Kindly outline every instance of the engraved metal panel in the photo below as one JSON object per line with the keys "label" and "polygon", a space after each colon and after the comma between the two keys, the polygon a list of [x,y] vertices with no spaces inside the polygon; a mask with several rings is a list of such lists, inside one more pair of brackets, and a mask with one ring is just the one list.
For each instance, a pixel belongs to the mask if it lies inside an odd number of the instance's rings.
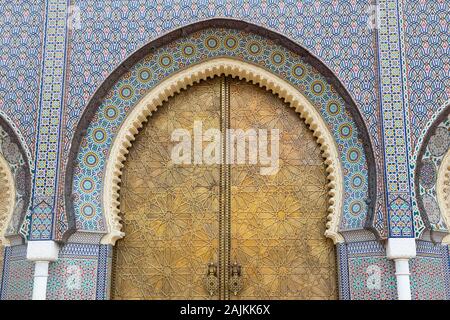
{"label": "engraved metal panel", "polygon": [[262,165],[231,165],[231,262],[237,261],[242,267],[244,289],[234,298],[245,299],[337,299],[335,255],[333,243],[324,237],[327,212],[327,183],[325,166],[319,148],[312,133],[294,110],[273,94],[251,84],[241,81],[232,81],[230,90],[231,127],[246,130],[251,128],[266,129],[279,129],[280,134],[279,147],[279,171],[273,175],[261,175],[259,170]]}
{"label": "engraved metal panel", "polygon": [[191,130],[195,120],[202,121],[204,130],[220,127],[220,78],[206,82],[202,82],[172,98],[154,113],[137,137],[131,148],[123,171],[121,193],[121,210],[123,219],[124,239],[117,242],[114,260],[113,299],[206,299],[211,297],[204,287],[204,279],[208,263],[218,260],[218,205],[219,165],[204,166],[178,165],[173,164],[170,156],[172,147],[176,143],[171,141],[171,134],[174,129],[181,128]]}
{"label": "engraved metal panel", "polygon": [[[131,148],[123,171],[121,193],[121,209],[126,237],[118,242],[115,249],[112,297],[118,299],[333,299],[337,297],[337,282],[334,247],[331,241],[324,237],[327,212],[327,183],[325,167],[315,138],[296,112],[275,95],[249,83],[222,77],[197,84],[172,98],[154,113],[137,137]],[[260,175],[261,164],[173,165],[169,155],[174,144],[170,139],[172,131],[178,127],[191,131],[195,120],[203,121],[203,132],[209,128],[221,128],[222,140],[229,138],[225,133],[226,128],[253,129],[280,129],[280,148],[279,171],[273,175]],[[217,274],[218,290],[214,281],[206,282],[211,274]],[[226,160],[229,152],[223,143],[221,158]],[[212,270],[210,263],[218,266]]]}

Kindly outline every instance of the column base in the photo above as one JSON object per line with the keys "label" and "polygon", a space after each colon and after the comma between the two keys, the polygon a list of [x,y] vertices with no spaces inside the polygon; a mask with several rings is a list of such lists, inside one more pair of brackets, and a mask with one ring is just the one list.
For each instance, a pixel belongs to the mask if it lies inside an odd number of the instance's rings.
{"label": "column base", "polygon": [[47,287],[49,263],[57,260],[59,251],[59,247],[56,242],[52,241],[29,241],[27,247],[27,259],[35,262],[32,299],[35,300],[45,300]]}
{"label": "column base", "polygon": [[387,258],[395,261],[395,273],[397,282],[397,286],[398,300],[411,300],[410,274],[409,267],[409,259],[416,257],[416,243],[414,238],[389,238],[387,243],[386,250]]}

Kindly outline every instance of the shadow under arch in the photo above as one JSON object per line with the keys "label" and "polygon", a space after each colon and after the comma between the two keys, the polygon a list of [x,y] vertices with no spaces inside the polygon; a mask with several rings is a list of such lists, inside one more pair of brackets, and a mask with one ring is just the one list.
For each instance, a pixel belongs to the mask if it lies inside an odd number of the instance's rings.
{"label": "shadow under arch", "polygon": [[368,166],[368,186],[367,217],[365,223],[365,228],[370,230],[379,238],[378,234],[373,226],[374,208],[376,201],[376,171],[375,160],[370,137],[362,116],[355,103],[345,87],[331,70],[318,58],[301,46],[284,36],[276,32],[260,26],[239,20],[218,18],[196,22],[170,32],[150,42],[136,51],[113,71],[95,92],[84,111],[76,129],[70,148],[66,171],[65,188],[65,202],[69,227],[62,240],[66,240],[75,231],[75,210],[73,204],[73,175],[82,139],[85,135],[93,117],[111,87],[138,62],[151,52],[166,44],[199,31],[210,28],[225,28],[239,30],[265,37],[275,43],[299,55],[303,61],[313,66],[333,88],[344,101],[350,114],[358,129],[358,137],[362,142]]}

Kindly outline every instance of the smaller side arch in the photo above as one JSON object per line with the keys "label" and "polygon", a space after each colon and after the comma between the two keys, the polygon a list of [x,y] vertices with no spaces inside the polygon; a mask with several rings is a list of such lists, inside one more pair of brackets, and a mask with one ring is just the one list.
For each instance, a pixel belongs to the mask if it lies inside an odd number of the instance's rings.
{"label": "smaller side arch", "polygon": [[450,148],[446,153],[443,159],[437,175],[436,190],[438,203],[441,214],[447,228],[448,234],[443,238],[442,243],[446,244],[450,244]]}
{"label": "smaller side arch", "polygon": [[27,156],[27,150],[20,139],[20,135],[8,121],[0,116],[0,153],[3,163],[2,170],[2,174],[9,176],[8,180],[10,184],[9,189],[13,198],[12,213],[8,213],[7,223],[4,228],[0,227],[0,237],[4,238],[7,245],[15,245],[23,243],[24,239],[28,232],[29,225],[26,218],[29,213],[29,206],[31,191],[31,181],[30,160]]}
{"label": "smaller side arch", "polygon": [[139,130],[157,108],[175,94],[200,81],[218,75],[223,75],[236,77],[250,81],[273,92],[290,104],[305,122],[313,132],[322,151],[322,155],[325,160],[329,182],[328,187],[329,201],[328,212],[329,212],[325,235],[337,243],[345,241],[338,231],[340,219],[342,213],[343,193],[343,171],[339,159],[338,148],[328,127],[317,110],[297,89],[287,82],[262,68],[255,65],[234,59],[224,57],[209,60],[186,69],[167,78],[149,92],[136,106],[128,116],[122,125],[114,140],[106,166],[103,193],[103,201],[108,232],[102,239],[102,243],[114,245],[116,241],[124,236],[121,226],[119,195],[122,169],[129,148]]}
{"label": "smaller side arch", "polygon": [[10,245],[10,241],[6,237],[8,227],[12,218],[14,212],[15,204],[15,200],[16,190],[13,175],[8,163],[4,157],[0,153],[0,245]]}
{"label": "smaller side arch", "polygon": [[431,240],[438,243],[450,244],[450,199],[449,195],[450,189],[450,111],[448,102],[445,109],[437,118],[427,132],[419,151],[417,161],[415,179],[415,191],[418,209],[424,224],[421,236],[423,238],[431,237]]}

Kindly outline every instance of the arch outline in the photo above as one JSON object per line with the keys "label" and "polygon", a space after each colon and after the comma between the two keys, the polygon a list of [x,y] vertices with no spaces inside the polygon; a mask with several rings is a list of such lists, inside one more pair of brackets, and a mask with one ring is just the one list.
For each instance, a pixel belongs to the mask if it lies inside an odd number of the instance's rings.
{"label": "arch outline", "polygon": [[[434,243],[450,244],[450,200],[448,196],[450,180],[450,107],[450,101],[447,101],[441,109],[442,111],[434,120],[425,133],[422,139],[422,143],[417,154],[414,178],[415,186],[414,193],[420,218],[423,222],[423,228],[417,238],[427,239],[430,238]],[[443,137],[442,132],[446,132]]]}
{"label": "arch outline", "polygon": [[325,160],[328,182],[328,212],[325,236],[331,238],[335,244],[345,241],[343,237],[338,231],[343,201],[343,172],[336,143],[327,125],[315,107],[291,84],[266,70],[253,64],[230,58],[221,57],[208,60],[199,64],[194,65],[168,77],[148,92],[145,96],[133,109],[124,121],[115,137],[106,166],[102,199],[108,232],[102,239],[100,243],[114,245],[116,241],[125,235],[121,230],[120,205],[120,186],[122,169],[129,149],[139,130],[157,108],[174,95],[184,89],[202,80],[219,75],[231,76],[250,81],[276,94],[291,106],[296,111],[309,127],[321,148],[322,156]]}
{"label": "arch outline", "polygon": [[[300,91],[318,110],[333,134],[334,141],[339,142],[340,161],[345,171],[350,170],[352,176],[362,176],[353,173],[358,172],[362,173],[363,183],[350,181],[350,175],[344,175],[343,208],[339,229],[347,242],[360,241],[362,229],[369,231],[362,238],[379,239],[383,238],[375,224],[379,217],[374,214],[377,198],[377,178],[372,141],[361,113],[346,87],[322,60],[296,42],[277,32],[255,24],[228,18],[214,18],[196,22],[169,32],[147,43],[128,57],[110,74],[94,93],[84,111],[72,140],[65,175],[65,204],[68,223],[57,239],[63,241],[101,242],[100,240],[107,231],[104,206],[102,199],[104,186],[105,168],[108,161],[112,145],[118,131],[126,117],[146,94],[163,79],[182,70],[186,67],[185,61],[176,67],[163,68],[158,58],[168,53],[167,48],[174,53],[181,51],[173,50],[175,44],[193,43],[200,48],[205,35],[212,34],[222,36],[232,34],[248,44],[250,40],[262,41],[271,48],[275,46],[289,57],[286,62],[277,67],[270,64],[270,60],[257,61],[249,55],[247,44],[237,51],[229,50],[225,52],[203,50],[203,55],[197,54],[186,64],[192,66],[205,60],[218,57],[231,57],[257,65],[287,81]],[[123,99],[120,95],[120,86],[125,87],[129,80],[136,81],[134,71],[142,63],[153,70],[154,79],[133,95],[138,99]],[[293,63],[306,66],[308,73],[313,75],[313,79],[319,79],[331,90],[326,92],[331,96],[316,95],[307,89],[312,83],[310,76],[299,79],[291,70],[284,72],[280,69]],[[342,138],[338,124],[346,121],[351,124],[354,133],[349,140]],[[104,112],[107,104],[118,107],[120,111],[117,121],[104,118]],[[95,171],[86,161],[86,154],[97,154]],[[349,160],[350,149],[357,149],[361,156],[357,163]],[[95,178],[95,189],[86,190],[82,184],[83,180],[91,180]],[[333,102],[338,102],[339,108],[337,113],[330,112],[327,107]],[[98,131],[106,133],[106,140],[99,141],[93,134]],[[90,211],[80,212],[90,206]],[[329,102],[326,106],[320,98]],[[99,125],[109,131],[100,130]]]}

